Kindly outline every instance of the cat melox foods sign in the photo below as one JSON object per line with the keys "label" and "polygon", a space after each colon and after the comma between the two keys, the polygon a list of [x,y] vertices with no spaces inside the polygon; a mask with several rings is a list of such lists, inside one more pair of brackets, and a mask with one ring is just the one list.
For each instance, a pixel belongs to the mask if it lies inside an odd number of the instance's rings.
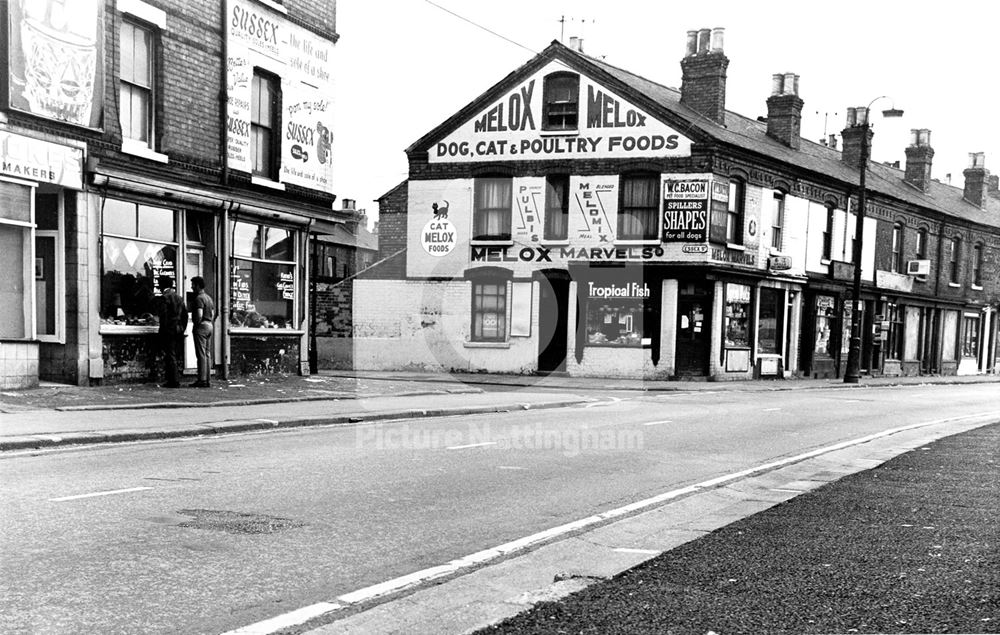
{"label": "cat melox foods sign", "polygon": [[646,158],[690,155],[690,140],[621,97],[583,75],[579,76],[578,92],[575,96],[576,126],[571,129],[546,130],[544,126],[545,108],[545,77],[553,73],[566,71],[565,66],[553,62],[468,119],[455,131],[430,146],[428,160],[433,163],[515,160],[611,158]]}

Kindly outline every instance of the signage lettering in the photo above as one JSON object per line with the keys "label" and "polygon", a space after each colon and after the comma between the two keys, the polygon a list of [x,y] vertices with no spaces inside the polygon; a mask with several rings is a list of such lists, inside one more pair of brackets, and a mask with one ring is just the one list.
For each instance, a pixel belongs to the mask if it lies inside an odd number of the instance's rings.
{"label": "signage lettering", "polygon": [[238,5],[233,7],[231,25],[235,32],[241,32],[268,45],[277,47],[278,42],[278,24],[249,11]]}
{"label": "signage lettering", "polygon": [[747,265],[752,266],[756,264],[756,258],[754,254],[735,250],[729,250],[722,248],[712,248],[711,257],[714,260],[736,264]]}
{"label": "signage lettering", "polygon": [[664,184],[663,241],[668,242],[697,242],[707,240],[708,226],[708,197],[709,185],[707,179],[667,179]]}
{"label": "signage lettering", "polygon": [[553,262],[553,256],[565,260],[599,260],[604,261],[627,260],[649,260],[662,257],[664,253],[663,247],[561,247],[557,255],[552,248],[536,247],[513,248],[507,247],[488,247],[472,246],[469,259],[473,262]]}
{"label": "signage lettering", "polygon": [[511,94],[507,102],[507,114],[505,118],[504,102],[500,102],[481,117],[476,123],[474,129],[476,133],[487,132],[505,132],[509,130],[517,131],[522,130],[534,130],[535,126],[531,108],[531,98],[535,83],[532,79],[527,85],[520,88],[520,93]]}
{"label": "signage lettering", "polygon": [[595,286],[594,281],[588,282],[589,293],[589,297],[594,298],[649,298],[651,294],[648,286],[644,283],[640,285],[637,281],[621,285]]}
{"label": "signage lettering", "polygon": [[596,90],[592,85],[588,87],[588,105],[587,128],[596,128],[644,127],[646,123],[646,115],[632,109],[627,109],[623,116],[621,112],[622,106],[618,100],[602,91]]}

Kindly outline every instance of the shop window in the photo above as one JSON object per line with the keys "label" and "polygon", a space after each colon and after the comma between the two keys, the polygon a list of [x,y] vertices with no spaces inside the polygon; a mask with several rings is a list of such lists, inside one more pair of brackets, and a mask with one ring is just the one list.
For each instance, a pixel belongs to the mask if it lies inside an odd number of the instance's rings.
{"label": "shop window", "polygon": [[927,245],[927,230],[924,228],[920,228],[917,233],[916,239],[915,250],[916,259],[926,259]]}
{"label": "shop window", "polygon": [[501,342],[506,340],[507,334],[507,282],[503,280],[484,280],[472,281],[472,341],[489,342]]}
{"label": "shop window", "polygon": [[251,102],[251,154],[253,175],[277,181],[279,139],[280,86],[278,78],[259,69],[255,69],[252,81]]}
{"label": "shop window", "polygon": [[727,283],[725,293],[725,311],[723,324],[724,338],[724,344],[726,348],[750,348],[750,333],[749,324],[751,293],[751,288],[746,285],[731,283]]}
{"label": "shop window", "polygon": [[473,214],[473,240],[496,241],[511,241],[512,193],[512,179],[508,177],[475,178],[474,192],[475,204]]}
{"label": "shop window", "polygon": [[903,233],[904,229],[902,224],[896,222],[892,229],[892,248],[890,268],[891,272],[900,273],[904,271],[903,256]]}
{"label": "shop window", "polygon": [[823,240],[822,249],[822,259],[827,260],[831,260],[833,251],[833,233],[835,213],[835,207],[831,205],[826,207],[826,220],[822,236]]}
{"label": "shop window", "polygon": [[543,92],[544,109],[543,130],[574,130],[578,129],[579,109],[579,76],[571,73],[554,73],[545,77]]}
{"label": "shop window", "polygon": [[643,299],[637,298],[616,299],[591,297],[588,301],[586,322],[587,334],[587,345],[593,346],[636,347],[649,346],[651,342],[651,334],[650,330],[655,322],[651,314],[652,308]]}
{"label": "shop window", "polygon": [[760,301],[758,323],[758,352],[764,354],[781,354],[783,350],[783,345],[785,294],[785,290],[762,287],[760,291]]}
{"label": "shop window", "polygon": [[295,233],[287,229],[244,222],[236,222],[233,226],[233,257],[230,262],[231,288],[231,303],[230,324],[236,328],[269,329],[292,329],[296,327],[294,319],[297,296],[295,251],[294,246]]}
{"label": "shop window", "polygon": [[726,240],[728,244],[743,245],[743,229],[746,187],[743,181],[736,179],[732,179],[729,183],[729,195],[726,222]]}
{"label": "shop window", "polygon": [[835,298],[831,296],[820,295],[815,298],[815,331],[813,352],[817,355],[827,357],[833,357],[835,353],[832,336],[837,324],[835,308]]}
{"label": "shop window", "polygon": [[905,314],[905,338],[903,355],[906,360],[918,360],[920,351],[919,347],[921,331],[921,310],[917,307],[906,307]]}
{"label": "shop window", "polygon": [[550,240],[564,240],[568,237],[569,191],[569,177],[565,175],[554,175],[546,177],[546,186],[544,238]]}
{"label": "shop window", "polygon": [[980,316],[965,315],[963,321],[961,340],[961,351],[962,357],[969,358],[977,358],[979,353],[979,340]]}
{"label": "shop window", "polygon": [[32,337],[30,316],[34,310],[32,296],[34,265],[30,260],[30,248],[34,230],[32,219],[32,189],[21,185],[0,181],[0,257],[0,310],[0,339],[24,339]]}
{"label": "shop window", "polygon": [[972,265],[972,284],[976,286],[982,286],[983,249],[983,245],[980,243],[976,243],[973,248]]}
{"label": "shop window", "polygon": [[960,279],[959,275],[959,271],[961,244],[961,240],[958,236],[951,239],[949,246],[949,282],[953,284],[958,284]]}
{"label": "shop window", "polygon": [[124,19],[120,29],[120,70],[119,93],[119,116],[123,138],[133,140],[152,148],[154,144],[154,76],[154,30],[132,20]]}
{"label": "shop window", "polygon": [[621,184],[621,205],[618,216],[618,240],[658,240],[661,224],[659,218],[659,196],[660,178],[658,174],[644,173],[623,176]]}
{"label": "shop window", "polygon": [[959,313],[955,311],[943,311],[942,343],[942,359],[945,361],[956,361],[958,350],[956,345],[958,338],[958,327]]}
{"label": "shop window", "polygon": [[771,219],[771,247],[775,250],[781,251],[783,247],[783,228],[785,216],[785,194],[781,192],[774,192]]}
{"label": "shop window", "polygon": [[162,294],[157,281],[163,276],[178,280],[176,225],[176,213],[171,210],[107,198],[103,205],[101,313],[102,324],[129,325],[156,325],[156,298]]}

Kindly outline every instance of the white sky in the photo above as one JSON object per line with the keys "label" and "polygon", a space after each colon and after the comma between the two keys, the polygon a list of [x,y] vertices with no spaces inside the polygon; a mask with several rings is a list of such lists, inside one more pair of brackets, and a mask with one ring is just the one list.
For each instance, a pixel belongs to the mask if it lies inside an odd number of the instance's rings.
{"label": "white sky", "polygon": [[930,3],[888,0],[841,0],[837,2],[698,0],[432,0],[437,4],[530,49],[526,50],[444,11],[427,0],[341,0],[337,3],[336,90],[337,123],[334,131],[335,191],[340,198],[352,198],[374,218],[378,198],[407,177],[406,148],[561,36],[559,18],[566,16],[564,42],[571,36],[583,37],[585,53],[667,86],[679,87],[687,30],[724,26],[728,71],[726,108],[752,118],[765,113],[773,73],[799,73],[803,111],[802,136],[815,140],[843,129],[848,106],[863,106],[882,94],[892,98],[873,105],[878,112],[893,105],[906,111],[902,119],[874,118],[873,161],[904,161],[911,128],[930,128],[934,155],[932,177],[944,181],[948,173],[960,188],[970,152],[986,152],[986,169],[1000,174],[1000,132],[995,114],[1000,100],[1000,38],[996,33],[997,14],[990,0],[957,0]]}

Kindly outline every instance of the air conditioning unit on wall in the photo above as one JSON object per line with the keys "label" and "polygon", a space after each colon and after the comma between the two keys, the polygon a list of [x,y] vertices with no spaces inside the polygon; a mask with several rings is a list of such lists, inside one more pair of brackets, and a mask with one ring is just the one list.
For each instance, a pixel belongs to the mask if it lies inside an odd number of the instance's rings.
{"label": "air conditioning unit on wall", "polygon": [[912,260],[907,262],[907,274],[915,276],[924,276],[929,275],[930,269],[930,260]]}

